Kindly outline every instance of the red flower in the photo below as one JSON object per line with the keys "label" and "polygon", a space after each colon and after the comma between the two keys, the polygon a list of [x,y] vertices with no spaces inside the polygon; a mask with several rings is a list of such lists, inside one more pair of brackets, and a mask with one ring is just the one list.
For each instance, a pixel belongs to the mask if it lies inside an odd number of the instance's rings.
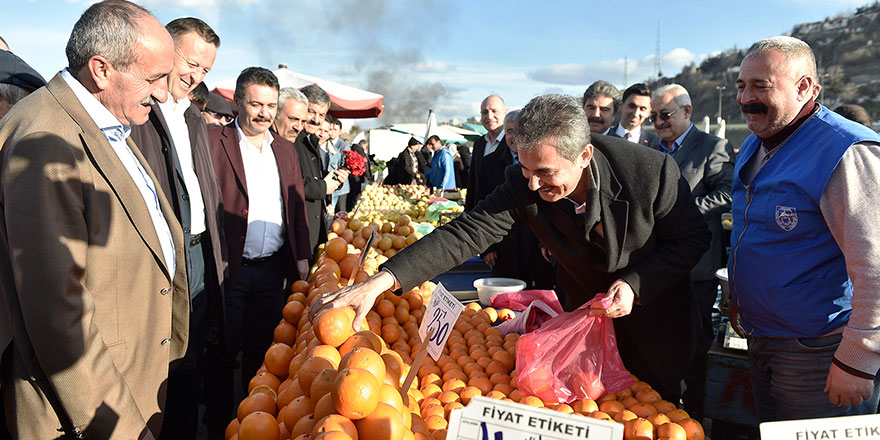
{"label": "red flower", "polygon": [[347,169],[350,170],[351,174],[355,176],[359,176],[363,175],[366,170],[366,159],[355,151],[347,150],[342,152],[345,154],[344,162]]}

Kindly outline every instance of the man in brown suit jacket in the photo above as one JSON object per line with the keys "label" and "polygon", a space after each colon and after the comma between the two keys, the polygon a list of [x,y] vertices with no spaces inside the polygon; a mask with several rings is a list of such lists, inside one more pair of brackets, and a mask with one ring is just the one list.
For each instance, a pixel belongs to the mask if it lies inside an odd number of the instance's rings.
{"label": "man in brown suit jacket", "polygon": [[243,354],[241,372],[244,388],[261,365],[265,351],[269,347],[287,295],[284,289],[285,282],[307,278],[308,260],[311,254],[302,179],[295,147],[281,136],[274,136],[269,130],[277,110],[279,87],[277,78],[272,72],[262,68],[252,67],[244,70],[237,79],[235,96],[240,108],[239,115],[233,123],[221,128],[212,128],[209,134],[213,151],[214,167],[223,198],[224,224],[228,253],[231,288],[226,295],[226,331],[230,360],[240,349]]}
{"label": "man in brown suit jacket", "polygon": [[150,108],[142,103],[148,97],[164,101],[167,95],[164,77],[172,69],[173,41],[158,21],[137,5],[116,0],[92,5],[75,25],[67,49],[69,68],[17,105],[0,123],[0,292],[0,347],[3,353],[0,382],[4,419],[0,424],[12,438],[35,439],[57,438],[62,430],[73,438],[151,439],[161,428],[169,361],[182,357],[186,348],[189,305],[181,229],[165,196],[157,190],[155,178],[133,142],[127,138],[129,125],[145,123]]}

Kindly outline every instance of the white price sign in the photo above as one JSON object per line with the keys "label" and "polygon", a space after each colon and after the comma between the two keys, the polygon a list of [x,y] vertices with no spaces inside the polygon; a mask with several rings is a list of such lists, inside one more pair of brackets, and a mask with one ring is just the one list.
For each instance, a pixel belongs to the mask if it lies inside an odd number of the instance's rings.
{"label": "white price sign", "polygon": [[880,415],[864,415],[860,416],[846,416],[842,417],[760,423],[761,440],[810,440],[833,439],[872,440],[880,439]]}
{"label": "white price sign", "polygon": [[427,350],[434,360],[438,360],[442,353],[443,348],[457,319],[464,307],[455,297],[444,288],[442,284],[437,284],[422,320],[419,330],[420,337],[424,341],[430,332],[431,336],[427,343]]}

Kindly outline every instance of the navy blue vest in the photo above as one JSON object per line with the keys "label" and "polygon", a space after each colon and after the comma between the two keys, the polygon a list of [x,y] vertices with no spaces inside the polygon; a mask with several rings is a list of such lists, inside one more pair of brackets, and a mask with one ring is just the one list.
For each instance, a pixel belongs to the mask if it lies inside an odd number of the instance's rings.
{"label": "navy blue vest", "polygon": [[880,136],[863,126],[847,120],[823,107],[791,136],[756,174],[748,188],[744,186],[740,173],[760,147],[760,141],[753,134],[745,141],[736,162],[732,187],[732,209],[734,221],[731,254],[728,263],[731,301],[736,301],[744,329],[754,336],[789,337],[818,337],[846,323],[851,311],[852,286],[847,273],[843,254],[831,234],[820,210],[820,200],[830,177],[846,150],[852,145],[864,141],[880,142]]}

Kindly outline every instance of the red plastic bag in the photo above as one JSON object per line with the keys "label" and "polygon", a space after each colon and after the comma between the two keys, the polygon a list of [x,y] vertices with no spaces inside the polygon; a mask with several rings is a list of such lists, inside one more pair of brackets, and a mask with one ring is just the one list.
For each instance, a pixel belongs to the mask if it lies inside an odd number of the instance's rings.
{"label": "red plastic bag", "polygon": [[547,402],[567,403],[588,397],[595,400],[607,392],[617,392],[634,385],[634,380],[624,366],[618,352],[612,320],[604,315],[590,315],[590,309],[607,308],[611,299],[599,294],[594,298],[574,311],[561,314],[545,323],[540,329],[524,335],[517,340],[517,357],[516,364],[518,389],[524,394],[536,396]]}
{"label": "red plastic bag", "polygon": [[558,314],[564,311],[554,290],[524,290],[515,292],[508,292],[496,295],[491,298],[491,307],[498,309],[507,308],[513,311],[525,311],[533,301],[541,301],[552,308]]}
{"label": "red plastic bag", "polygon": [[535,300],[520,314],[514,318],[497,325],[496,328],[505,336],[510,333],[524,334],[538,329],[546,322],[560,314],[554,308],[539,300]]}

